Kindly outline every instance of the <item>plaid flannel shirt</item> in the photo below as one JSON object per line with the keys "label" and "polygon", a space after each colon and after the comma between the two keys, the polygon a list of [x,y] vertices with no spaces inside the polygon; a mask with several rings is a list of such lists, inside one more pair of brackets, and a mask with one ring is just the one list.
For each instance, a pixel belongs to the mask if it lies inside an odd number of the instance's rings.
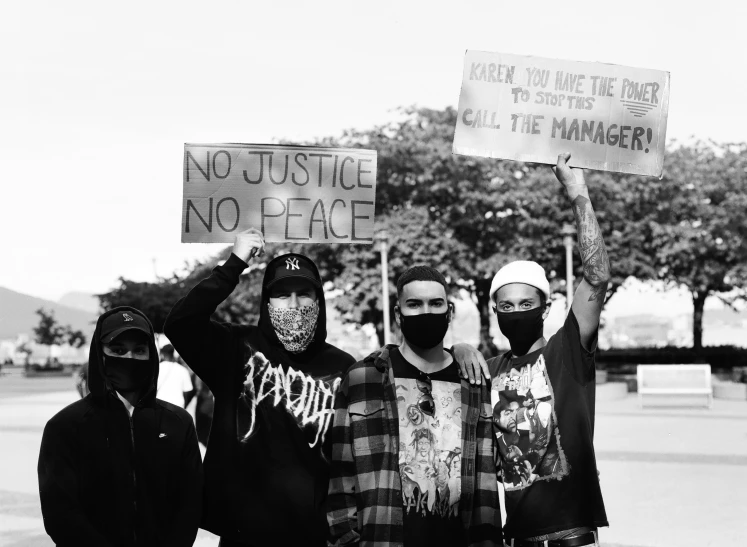
{"label": "plaid flannel shirt", "polygon": [[[330,532],[330,544],[337,546],[358,545],[362,547],[394,547],[403,545],[403,519],[404,513],[399,466],[399,430],[395,388],[389,351],[395,347],[390,344],[352,366],[344,378],[335,399],[334,422],[329,433],[332,450],[327,516]],[[503,546],[497,484],[496,446],[492,422],[492,411],[489,385],[470,385],[467,380],[462,380],[462,447],[461,492],[459,511],[471,547]]]}

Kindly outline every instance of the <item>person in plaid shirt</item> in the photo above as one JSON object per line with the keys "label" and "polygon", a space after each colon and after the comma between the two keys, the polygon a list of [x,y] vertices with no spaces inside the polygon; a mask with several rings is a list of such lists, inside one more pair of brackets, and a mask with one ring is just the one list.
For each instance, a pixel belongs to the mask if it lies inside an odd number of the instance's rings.
{"label": "person in plaid shirt", "polygon": [[444,277],[432,267],[418,266],[408,270],[397,280],[398,304],[395,308],[395,318],[403,334],[402,345],[387,345],[351,367],[343,379],[335,400],[333,425],[328,435],[332,448],[327,517],[330,528],[330,543],[336,545],[429,547],[444,546],[501,546],[502,542],[496,463],[497,451],[492,422],[493,413],[489,383],[473,383],[461,377],[453,355],[442,346],[453,310],[447,300],[447,287]]}

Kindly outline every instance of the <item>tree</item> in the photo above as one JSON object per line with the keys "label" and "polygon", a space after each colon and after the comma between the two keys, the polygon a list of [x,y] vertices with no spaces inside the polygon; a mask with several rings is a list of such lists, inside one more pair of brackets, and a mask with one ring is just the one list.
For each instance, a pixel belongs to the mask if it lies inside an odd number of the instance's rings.
{"label": "tree", "polygon": [[[412,107],[399,110],[397,119],[369,130],[348,130],[340,139],[326,138],[310,144],[372,148],[378,151],[376,206],[377,227],[389,227],[397,243],[392,244],[390,281],[394,281],[405,267],[417,263],[433,264],[476,295],[481,316],[483,345],[489,340],[489,286],[494,273],[503,265],[513,259],[534,259],[546,268],[553,292],[565,293],[565,255],[561,227],[575,222],[566,196],[548,166],[451,154],[457,110],[450,108],[439,110]],[[740,298],[747,278],[745,170],[746,145],[700,146],[672,149],[667,156],[665,176],[659,181],[634,175],[588,171],[587,184],[610,257],[612,278],[607,295],[608,299],[629,276],[689,286],[694,298],[694,342],[697,349],[702,345],[702,311],[706,296],[731,291],[732,298]],[[256,315],[261,271],[270,256],[283,249],[307,254],[318,263],[323,281],[331,281],[342,293],[335,303],[345,320],[361,324],[373,323],[382,338],[379,253],[372,246],[267,244],[268,257],[257,265],[257,277],[232,294],[244,304],[233,314]],[[577,283],[582,277],[582,265],[576,253],[573,267]]]}
{"label": "tree", "polygon": [[641,231],[642,250],[654,267],[654,279],[662,280],[670,286],[685,285],[691,293],[693,302],[693,346],[696,351],[702,350],[702,322],[705,299],[711,295],[719,295],[728,303],[745,296],[744,288],[747,284],[747,144],[723,144],[697,142],[691,146],[676,146],[668,152],[664,174],[661,180],[636,178],[637,199],[625,206],[630,214],[637,218],[636,224]]}
{"label": "tree", "polygon": [[[546,268],[554,290],[565,291],[565,255],[561,232],[562,224],[573,222],[572,212],[566,196],[548,166],[451,154],[457,110],[449,107],[443,110],[420,108],[401,109],[397,120],[365,131],[349,130],[339,140],[325,139],[317,144],[373,148],[378,151],[376,213],[383,222],[397,215],[405,218],[414,207],[427,212],[427,218],[420,222],[443,227],[424,236],[431,239],[453,238],[466,253],[464,263],[453,272],[464,276],[461,280],[476,295],[481,316],[483,345],[489,340],[489,305],[488,292],[492,276],[505,263],[519,258],[536,260]],[[624,208],[619,206],[633,196],[631,185],[607,173],[589,173],[588,182],[591,197],[612,259],[612,280],[608,293],[608,298],[630,274],[645,277],[655,274],[644,252],[628,243],[641,238],[637,226],[628,219]],[[368,268],[355,271],[359,279],[376,279],[375,263],[371,262]],[[574,267],[577,279],[581,279],[582,265],[576,256]],[[353,315],[354,320],[363,320],[370,315]]]}
{"label": "tree", "polygon": [[35,336],[35,341],[40,344],[48,346],[53,346],[62,343],[66,332],[65,327],[59,325],[54,316],[54,310],[47,312],[44,308],[40,308],[35,312],[39,317],[39,324],[33,329]]}
{"label": "tree", "polygon": [[87,341],[85,334],[80,330],[73,330],[71,326],[66,326],[64,335],[66,340],[69,345],[76,349],[82,347]]}
{"label": "tree", "polygon": [[[66,342],[74,348],[81,348],[86,342],[86,337],[82,331],[78,330],[73,330],[70,325],[60,325],[55,318],[53,309],[48,312],[43,308],[40,308],[35,312],[39,317],[39,324],[34,328],[35,340],[37,343],[51,347],[52,346],[61,344]],[[29,348],[22,348],[18,351],[26,352],[29,356],[31,352]]]}
{"label": "tree", "polygon": [[[209,275],[212,268],[225,259],[230,253],[229,247],[215,257],[204,262],[198,262],[186,268],[186,273],[174,273],[170,278],[160,278],[155,282],[138,282],[119,277],[119,286],[106,293],[97,295],[105,312],[120,306],[131,306],[143,312],[153,324],[154,331],[159,334],[163,333],[163,325],[174,304],[183,297],[201,280]],[[255,322],[258,318],[259,295],[261,288],[261,273],[255,266],[242,276],[239,286],[217,309],[213,319],[224,322]]]}
{"label": "tree", "polygon": [[30,357],[34,351],[30,347],[28,341],[24,341],[16,347],[16,353],[22,353],[25,355],[24,360],[24,364],[27,370],[29,366]]}
{"label": "tree", "polygon": [[119,277],[119,286],[106,293],[97,295],[104,311],[108,311],[119,306],[131,306],[143,312],[151,322],[156,333],[163,333],[163,325],[172,306],[185,292],[181,284],[181,279],[175,274],[172,278],[160,280],[154,283],[148,282],[138,282]]}

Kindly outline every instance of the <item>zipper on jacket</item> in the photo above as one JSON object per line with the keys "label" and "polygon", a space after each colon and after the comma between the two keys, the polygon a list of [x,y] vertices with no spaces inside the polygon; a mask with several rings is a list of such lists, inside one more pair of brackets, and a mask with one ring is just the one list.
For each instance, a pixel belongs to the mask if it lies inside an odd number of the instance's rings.
{"label": "zipper on jacket", "polygon": [[131,475],[134,492],[133,499],[134,520],[133,531],[133,538],[136,545],[138,543],[136,527],[137,523],[137,489],[136,466],[135,435],[134,437],[134,423],[133,419],[134,413],[137,409],[137,405],[142,401],[144,397],[140,399],[133,409],[132,416],[125,406],[114,393],[112,389],[112,396],[118,401],[128,417],[130,432],[130,436],[132,452],[132,468]]}

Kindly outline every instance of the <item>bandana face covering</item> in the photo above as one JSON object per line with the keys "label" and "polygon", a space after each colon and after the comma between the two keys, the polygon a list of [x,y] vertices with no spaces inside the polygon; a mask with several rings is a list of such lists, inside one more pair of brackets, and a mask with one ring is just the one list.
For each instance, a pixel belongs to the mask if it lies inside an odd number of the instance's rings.
{"label": "bandana face covering", "polygon": [[299,353],[304,351],[310,344],[315,333],[319,314],[319,303],[315,302],[311,305],[293,309],[272,307],[268,302],[268,308],[272,325],[280,341],[286,350],[292,353]]}

